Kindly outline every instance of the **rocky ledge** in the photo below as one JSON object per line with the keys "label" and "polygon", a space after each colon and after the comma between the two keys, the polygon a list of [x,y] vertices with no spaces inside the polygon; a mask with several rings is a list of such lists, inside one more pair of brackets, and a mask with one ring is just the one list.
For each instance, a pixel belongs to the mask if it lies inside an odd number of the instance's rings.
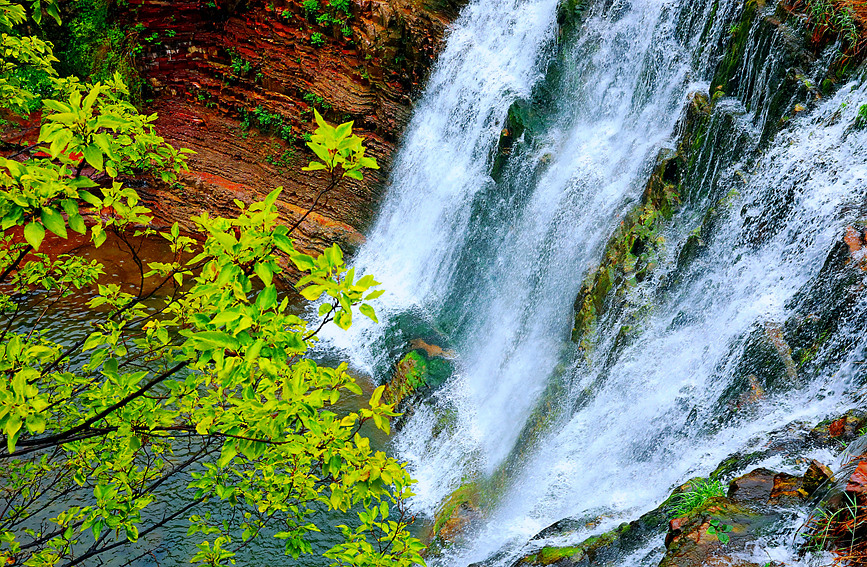
{"label": "rocky ledge", "polygon": [[[739,567],[770,567],[782,565],[767,554],[766,547],[784,539],[794,553],[829,552],[842,559],[851,554],[851,547],[865,541],[867,494],[867,412],[852,410],[838,419],[824,421],[812,429],[801,422],[768,435],[765,444],[755,452],[733,454],[705,479],[693,479],[674,490],[665,502],[636,520],[569,546],[544,546],[545,540],[565,538],[586,528],[587,523],[567,518],[547,528],[533,539],[543,544],[514,563],[513,567],[529,566],[586,567],[615,565],[626,556],[635,553],[647,553],[646,559],[663,554],[659,567],[691,567],[725,565]],[[698,486],[722,485],[725,478],[730,478],[725,493],[694,500],[696,506],[683,510],[684,494],[696,491]],[[801,464],[805,473],[798,475],[757,467],[744,474],[737,474],[757,464],[780,459]],[[808,460],[803,456],[818,449],[841,453],[842,466],[836,471],[814,459]],[[653,542],[664,535],[664,548],[655,547]],[[850,519],[852,509],[857,510],[854,521]],[[854,534],[854,539],[836,537]]]}

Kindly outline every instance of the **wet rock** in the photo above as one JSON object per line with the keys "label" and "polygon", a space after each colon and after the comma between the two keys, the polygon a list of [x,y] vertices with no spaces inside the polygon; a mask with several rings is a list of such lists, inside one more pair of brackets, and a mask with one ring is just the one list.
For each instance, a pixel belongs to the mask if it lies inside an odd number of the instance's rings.
{"label": "wet rock", "polygon": [[396,408],[407,397],[413,394],[420,388],[425,385],[425,379],[428,373],[428,362],[422,350],[413,350],[403,357],[397,364],[391,381],[387,384],[383,397],[384,403],[393,404]]}
{"label": "wet rock", "polygon": [[832,419],[826,420],[817,425],[810,433],[811,441],[818,446],[822,446],[839,448],[849,443],[859,437],[859,431],[867,425],[867,413],[861,410],[853,409],[842,416]]}
{"label": "wet rock", "polygon": [[597,321],[608,313],[615,314],[626,308],[624,298],[631,288],[652,276],[665,245],[662,235],[663,226],[681,205],[685,187],[691,174],[692,157],[703,136],[710,118],[711,106],[703,93],[691,93],[684,116],[676,128],[680,135],[675,151],[663,149],[657,157],[656,164],[643,192],[641,200],[625,217],[607,243],[601,264],[589,273],[575,301],[575,321],[571,339],[587,351],[592,348],[591,336]]}
{"label": "wet rock", "polygon": [[827,466],[814,459],[811,462],[803,478],[803,489],[810,495],[814,494],[818,488],[829,482],[834,480],[834,475],[832,470]]}
{"label": "wet rock", "polygon": [[794,505],[798,503],[808,496],[807,491],[803,488],[804,482],[802,477],[795,476],[784,473],[780,473],[774,476],[774,483],[772,491],[769,497],[768,504],[784,506],[789,505]]}
{"label": "wet rock", "polygon": [[775,472],[764,468],[758,468],[732,481],[729,486],[728,499],[737,503],[766,503],[770,498],[774,488],[774,484]]}
{"label": "wet rock", "polygon": [[[386,403],[393,404],[401,414],[394,422],[395,429],[399,430],[412,414],[420,399],[429,395],[441,386],[454,373],[453,352],[445,350],[440,346],[417,339],[410,343],[412,350],[405,354],[397,363],[383,395],[383,399]],[[443,414],[442,419],[448,419],[449,415]]]}
{"label": "wet rock", "polygon": [[481,487],[476,483],[467,483],[456,489],[440,506],[436,513],[431,535],[438,544],[450,544],[459,541],[469,526],[477,522],[483,518],[481,507]]}
{"label": "wet rock", "polygon": [[859,501],[864,499],[867,494],[867,461],[860,461],[854,471],[849,478],[845,488],[845,491],[850,494],[856,495],[859,499]]}

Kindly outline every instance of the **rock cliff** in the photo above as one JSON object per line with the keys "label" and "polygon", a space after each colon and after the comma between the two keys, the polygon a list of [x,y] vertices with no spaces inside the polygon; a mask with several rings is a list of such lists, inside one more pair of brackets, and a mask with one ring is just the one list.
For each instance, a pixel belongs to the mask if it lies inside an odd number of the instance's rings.
{"label": "rock cliff", "polygon": [[361,233],[375,211],[400,135],[409,120],[414,97],[419,93],[439,49],[449,22],[456,16],[461,0],[448,0],[422,5],[419,0],[362,0],[321,2],[291,0],[230,2],[130,0],[120,15],[138,35],[142,72],[154,96],[147,109],[159,113],[158,130],[171,144],[196,150],[190,161],[191,173],[172,187],[149,182],[142,189],[164,222],[182,221],[202,209],[229,214],[235,198],[249,202],[280,186],[285,187],[280,202],[288,222],[304,213],[324,185],[317,175],[299,171],[312,155],[303,143],[312,128],[314,107],[332,122],[354,121],[356,132],[367,139],[368,153],[379,160],[382,170],[366,174],[364,182],[347,180],[321,203],[296,234],[300,249],[317,250],[335,241],[350,249],[361,241]]}

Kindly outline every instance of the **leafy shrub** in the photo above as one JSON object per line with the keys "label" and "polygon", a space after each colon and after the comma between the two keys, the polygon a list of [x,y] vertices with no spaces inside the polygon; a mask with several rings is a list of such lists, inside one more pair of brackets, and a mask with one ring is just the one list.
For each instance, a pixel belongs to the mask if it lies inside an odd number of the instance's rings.
{"label": "leafy shrub", "polygon": [[310,41],[311,44],[316,47],[321,47],[326,43],[323,34],[318,32],[314,32],[311,36]]}

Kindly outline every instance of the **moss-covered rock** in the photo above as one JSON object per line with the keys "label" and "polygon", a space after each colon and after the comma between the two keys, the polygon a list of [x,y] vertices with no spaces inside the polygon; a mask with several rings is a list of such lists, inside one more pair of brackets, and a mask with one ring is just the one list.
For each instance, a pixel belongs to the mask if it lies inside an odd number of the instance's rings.
{"label": "moss-covered rock", "polygon": [[586,349],[591,347],[590,336],[598,319],[621,297],[632,287],[649,277],[655,267],[665,243],[661,233],[664,222],[670,219],[680,204],[684,182],[695,162],[690,157],[702,143],[712,107],[707,97],[699,92],[691,95],[685,115],[678,128],[682,133],[675,151],[663,150],[645,188],[640,202],[628,213],[606,245],[601,264],[586,277],[575,303],[576,316],[571,339]]}
{"label": "moss-covered rock", "polygon": [[407,399],[417,394],[430,391],[439,387],[453,372],[454,368],[451,360],[447,359],[448,354],[439,347],[418,341],[416,345],[421,345],[404,355],[396,365],[391,379],[386,386],[383,399],[386,403],[393,404],[397,407],[401,407]]}
{"label": "moss-covered rock", "polygon": [[[824,443],[831,429],[840,434],[860,436],[860,429],[867,420],[867,413],[853,409],[845,414],[824,421],[815,427],[799,422],[765,435],[764,449],[752,452],[734,454],[721,462],[708,479],[695,478],[676,488],[662,504],[638,519],[577,543],[563,546],[545,546],[519,559],[512,567],[532,565],[554,565],[558,567],[605,567],[616,565],[626,556],[646,546],[653,538],[665,533],[666,551],[660,567],[695,567],[718,564],[747,566],[752,564],[735,559],[771,533],[777,533],[782,525],[791,528],[790,519],[793,510],[805,505],[807,499],[828,490],[833,473],[822,463],[795,458]],[[774,457],[803,464],[804,476],[798,476],[758,467],[731,480],[725,496],[709,497],[683,516],[677,516],[682,493],[692,490],[697,481],[728,479],[755,463]],[[592,527],[598,521],[569,518],[556,522],[535,536],[533,541],[568,537]],[[714,532],[721,530],[729,538],[724,545]],[[841,444],[832,441],[828,448],[842,450]]]}
{"label": "moss-covered rock", "polygon": [[431,536],[437,539],[439,544],[448,544],[456,542],[464,532],[468,525],[482,517],[481,507],[482,493],[480,484],[476,482],[467,482],[459,487],[446,499],[442,503],[437,510]]}

